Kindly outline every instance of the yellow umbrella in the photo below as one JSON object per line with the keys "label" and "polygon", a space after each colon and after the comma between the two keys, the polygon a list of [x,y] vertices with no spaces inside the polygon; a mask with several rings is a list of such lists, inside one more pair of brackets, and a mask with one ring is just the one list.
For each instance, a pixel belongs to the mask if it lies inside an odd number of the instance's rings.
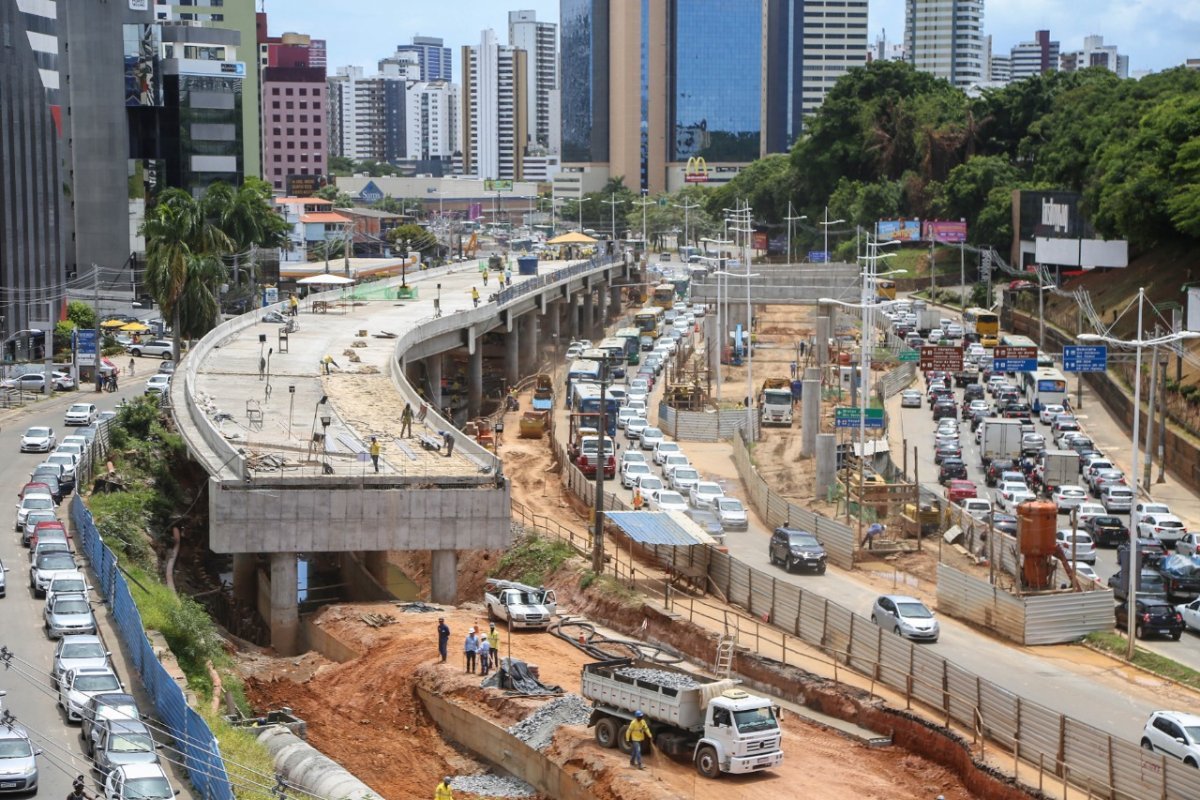
{"label": "yellow umbrella", "polygon": [[132,322],[122,325],[118,330],[135,333],[141,333],[150,330],[148,326],[138,322]]}
{"label": "yellow umbrella", "polygon": [[105,328],[120,328],[127,324],[125,320],[119,319],[110,319],[101,323],[100,327]]}

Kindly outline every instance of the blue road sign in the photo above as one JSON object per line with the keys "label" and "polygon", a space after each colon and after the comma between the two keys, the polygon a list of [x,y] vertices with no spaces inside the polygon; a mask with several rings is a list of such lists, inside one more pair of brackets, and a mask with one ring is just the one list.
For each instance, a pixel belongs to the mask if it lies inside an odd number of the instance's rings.
{"label": "blue road sign", "polygon": [[1107,347],[1103,345],[1095,346],[1063,346],[1063,356],[1064,372],[1105,372],[1107,368]]}
{"label": "blue road sign", "polygon": [[809,251],[808,256],[808,261],[811,263],[827,263],[830,261],[828,252],[824,251]]}
{"label": "blue road sign", "polygon": [[1032,372],[1036,371],[1037,365],[1036,359],[1001,359],[997,358],[993,360],[993,372]]}

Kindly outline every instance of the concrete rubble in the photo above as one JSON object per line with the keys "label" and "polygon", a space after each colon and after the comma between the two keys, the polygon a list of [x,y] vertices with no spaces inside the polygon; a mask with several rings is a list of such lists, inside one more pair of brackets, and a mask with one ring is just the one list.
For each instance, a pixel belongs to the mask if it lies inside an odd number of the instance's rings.
{"label": "concrete rubble", "polygon": [[451,787],[454,791],[481,797],[496,798],[512,798],[531,797],[537,794],[536,789],[532,786],[514,777],[484,774],[484,775],[456,776],[452,778]]}
{"label": "concrete rubble", "polygon": [[585,725],[591,714],[591,705],[579,695],[568,694],[551,702],[545,704],[529,716],[509,728],[508,732],[537,750],[545,750],[551,743],[555,730],[561,725]]}
{"label": "concrete rubble", "polygon": [[699,684],[690,676],[674,672],[644,668],[627,667],[616,671],[620,675],[635,680],[642,680],[680,690],[696,688]]}

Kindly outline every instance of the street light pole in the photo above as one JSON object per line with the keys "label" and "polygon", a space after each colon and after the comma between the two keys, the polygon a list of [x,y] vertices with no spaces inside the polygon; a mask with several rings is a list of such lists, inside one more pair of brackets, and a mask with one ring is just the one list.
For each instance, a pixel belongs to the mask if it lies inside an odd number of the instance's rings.
{"label": "street light pole", "polygon": [[685,199],[683,204],[672,204],[674,207],[681,208],[685,211],[685,225],[684,234],[685,246],[690,245],[689,215],[690,209],[699,207],[700,203],[690,203]]}
{"label": "street light pole", "polygon": [[792,262],[792,241],[793,237],[792,230],[792,222],[807,219],[807,215],[802,215],[794,216],[793,213],[792,203],[789,199],[788,208],[788,214],[785,218],[787,225],[787,262],[790,266]]}
{"label": "street light pole", "polygon": [[615,251],[615,243],[617,239],[616,235],[615,220],[615,209],[617,205],[623,205],[625,201],[623,200],[616,200],[615,192],[611,194],[611,199],[606,201],[600,201],[604,204],[610,205],[611,215],[611,237]]}
{"label": "street light pole", "polygon": [[642,210],[643,224],[642,231],[643,251],[646,255],[648,264],[648,256],[649,248],[647,236],[647,207],[654,203],[648,197],[648,189],[641,189],[642,195],[640,199],[632,202],[635,205],[640,206]]}
{"label": "street light pole", "polygon": [[829,210],[827,205],[825,205],[824,220],[821,224],[824,228],[824,255],[825,263],[831,263],[831,255],[829,251],[829,228],[831,225],[845,223],[844,219],[829,220]]}

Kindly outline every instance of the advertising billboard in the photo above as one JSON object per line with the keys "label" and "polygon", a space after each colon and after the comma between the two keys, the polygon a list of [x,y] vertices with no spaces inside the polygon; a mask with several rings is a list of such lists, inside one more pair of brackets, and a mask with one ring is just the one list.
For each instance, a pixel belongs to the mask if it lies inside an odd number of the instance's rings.
{"label": "advertising billboard", "polygon": [[950,221],[930,220],[923,223],[923,240],[944,243],[962,243],[966,241],[967,235],[967,225],[965,221]]}
{"label": "advertising billboard", "polygon": [[921,237],[921,222],[918,218],[913,220],[879,220],[876,225],[876,237],[881,241],[919,241]]}

